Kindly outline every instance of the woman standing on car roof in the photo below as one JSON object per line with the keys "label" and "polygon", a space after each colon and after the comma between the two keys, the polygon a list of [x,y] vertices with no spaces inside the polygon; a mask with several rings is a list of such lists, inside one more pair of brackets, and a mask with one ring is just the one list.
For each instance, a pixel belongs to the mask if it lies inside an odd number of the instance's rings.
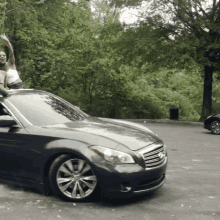
{"label": "woman standing on car roof", "polygon": [[18,89],[25,88],[24,84],[20,78],[18,73],[16,69],[15,63],[15,59],[14,55],[13,48],[9,40],[6,36],[7,35],[2,35],[1,34],[0,39],[4,41],[9,50],[9,58],[7,62],[7,57],[5,52],[4,51],[0,51],[0,70],[2,71],[6,71],[5,86],[5,87],[9,87],[11,89]]}

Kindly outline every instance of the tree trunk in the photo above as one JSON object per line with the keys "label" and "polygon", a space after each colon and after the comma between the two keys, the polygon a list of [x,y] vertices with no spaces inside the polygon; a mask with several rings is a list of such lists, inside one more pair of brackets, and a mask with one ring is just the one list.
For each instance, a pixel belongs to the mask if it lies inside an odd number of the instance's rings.
{"label": "tree trunk", "polygon": [[205,66],[204,71],[204,86],[203,97],[202,112],[201,114],[200,121],[204,121],[206,118],[208,116],[212,114],[212,89],[213,75],[214,67],[210,66]]}

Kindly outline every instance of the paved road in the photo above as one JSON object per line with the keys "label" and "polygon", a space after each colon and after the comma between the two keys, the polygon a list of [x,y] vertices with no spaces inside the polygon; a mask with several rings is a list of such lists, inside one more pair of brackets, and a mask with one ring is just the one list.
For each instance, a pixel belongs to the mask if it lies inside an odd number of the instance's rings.
{"label": "paved road", "polygon": [[0,220],[35,220],[39,219],[52,220],[56,219],[99,220],[107,219],[124,220],[159,220],[163,219],[168,220],[172,219],[179,220],[220,220],[220,136],[213,135],[199,126],[151,123],[145,125],[157,133],[164,141],[167,146],[169,158],[167,176],[167,180],[164,186],[154,193],[149,195],[126,200],[119,200],[106,202],[104,201],[96,201],[85,203],[72,203],[64,202],[52,196],[45,196],[33,191],[5,184],[0,184]]}

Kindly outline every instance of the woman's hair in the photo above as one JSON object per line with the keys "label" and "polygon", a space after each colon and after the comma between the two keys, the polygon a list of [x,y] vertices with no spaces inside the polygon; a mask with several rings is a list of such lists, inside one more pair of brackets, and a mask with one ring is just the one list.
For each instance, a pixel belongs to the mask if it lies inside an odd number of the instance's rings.
{"label": "woman's hair", "polygon": [[5,53],[5,46],[2,44],[0,44],[0,51],[4,51]]}

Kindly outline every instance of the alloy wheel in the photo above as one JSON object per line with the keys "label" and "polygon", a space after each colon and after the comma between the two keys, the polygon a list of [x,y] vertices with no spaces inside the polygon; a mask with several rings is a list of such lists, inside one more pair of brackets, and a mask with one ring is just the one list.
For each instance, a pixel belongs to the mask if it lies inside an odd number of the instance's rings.
{"label": "alloy wheel", "polygon": [[214,121],[213,123],[212,121],[210,128],[211,126],[211,129],[212,133],[216,134],[220,134],[220,122],[218,121]]}
{"label": "alloy wheel", "polygon": [[65,162],[61,164],[57,171],[56,180],[57,185],[61,193],[69,198],[78,200],[83,199],[87,197],[94,192],[95,189],[97,184],[97,179],[90,165],[85,161],[81,159],[75,158],[77,159],[69,159],[65,161]]}

